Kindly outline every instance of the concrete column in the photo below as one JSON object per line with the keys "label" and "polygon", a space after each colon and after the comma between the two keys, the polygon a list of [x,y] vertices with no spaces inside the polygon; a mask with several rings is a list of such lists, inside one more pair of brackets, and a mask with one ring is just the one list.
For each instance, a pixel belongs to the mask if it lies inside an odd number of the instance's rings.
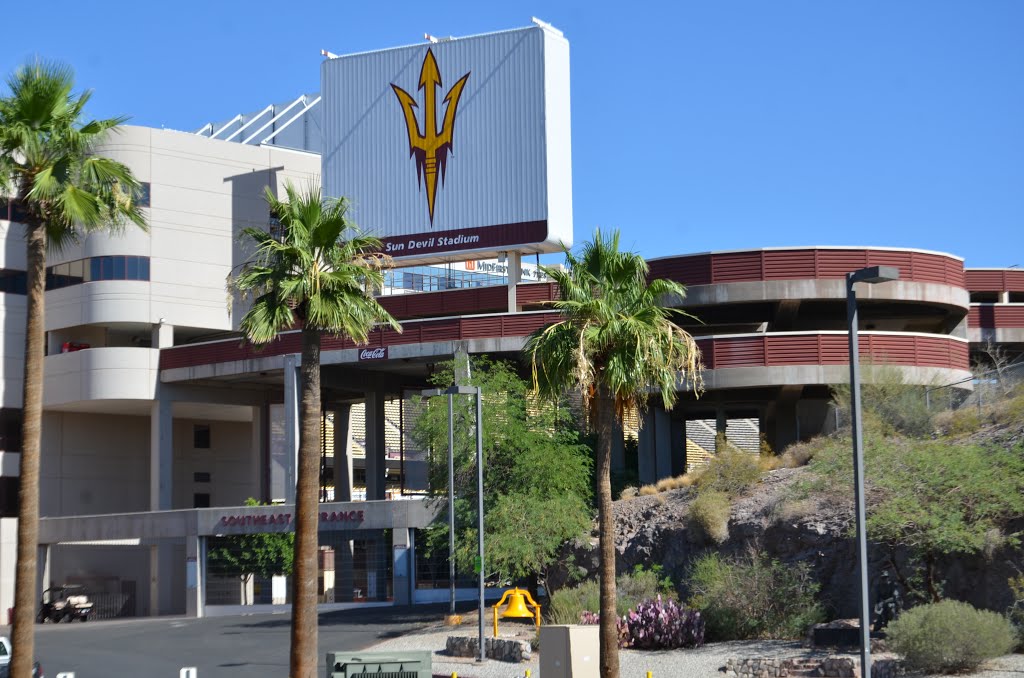
{"label": "concrete column", "polygon": [[151,406],[150,489],[150,510],[169,510],[173,508],[173,425],[172,402],[166,390],[158,381],[156,389],[156,399]]}
{"label": "concrete column", "polygon": [[672,431],[670,415],[662,406],[652,406],[655,427],[654,434],[656,462],[656,480],[672,476],[672,442],[671,437]]}
{"label": "concrete column", "polygon": [[653,410],[649,408],[643,412],[641,419],[641,425],[638,437],[638,468],[639,480],[641,484],[651,484],[657,481],[657,465],[655,431],[655,418]]}
{"label": "concrete column", "polygon": [[265,499],[269,497],[269,478],[264,478],[266,469],[269,469],[268,444],[266,432],[269,420],[269,407],[265,404],[251,407],[252,418],[250,438],[250,459],[249,480],[251,488],[250,496]]}
{"label": "concrete column", "polygon": [[52,583],[51,578],[52,559],[51,561],[52,549],[50,544],[39,544],[37,547],[37,568],[36,595],[35,599],[38,601],[42,599],[42,594],[45,589],[50,587]]}
{"label": "concrete column", "polygon": [[185,571],[186,575],[185,594],[185,614],[189,617],[200,618],[205,616],[205,536],[188,535],[185,539]]}
{"label": "concrete column", "polygon": [[285,356],[284,363],[284,405],[286,462],[285,469],[285,503],[294,504],[296,497],[297,469],[299,446],[299,366],[300,356],[294,354]]}
{"label": "concrete column", "polygon": [[162,317],[158,323],[153,325],[151,340],[151,348],[167,348],[173,346],[173,334],[174,326],[166,323]]}
{"label": "concrete column", "polygon": [[685,420],[678,418],[673,418],[670,420],[671,476],[678,476],[686,473],[687,457],[686,437],[685,430]]}
{"label": "concrete column", "polygon": [[351,446],[352,437],[351,420],[351,404],[341,404],[334,407],[334,456],[333,479],[335,491],[334,500],[345,502],[352,500],[352,469]]}
{"label": "concrete column", "polygon": [[393,576],[393,601],[395,605],[412,605],[412,571],[413,551],[411,547],[411,531],[407,528],[392,528]]}
{"label": "concrete column", "polygon": [[517,286],[521,278],[521,254],[517,251],[513,252],[511,251],[507,253],[507,273],[508,313],[516,313],[519,309],[517,299]]}
{"label": "concrete column", "polygon": [[367,392],[366,397],[365,421],[366,429],[366,447],[366,500],[381,500],[385,499],[386,459],[385,418],[385,398],[383,392]]}
{"label": "concrete column", "polygon": [[624,433],[621,423],[616,416],[612,429],[611,466],[611,472],[623,472],[625,468]]}

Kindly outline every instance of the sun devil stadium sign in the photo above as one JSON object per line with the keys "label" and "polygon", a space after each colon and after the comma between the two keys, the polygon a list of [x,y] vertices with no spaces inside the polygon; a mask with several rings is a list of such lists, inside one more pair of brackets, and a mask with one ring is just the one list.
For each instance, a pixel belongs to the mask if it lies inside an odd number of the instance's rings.
{"label": "sun devil stadium sign", "polygon": [[534,252],[556,251],[572,242],[571,166],[568,43],[560,32],[543,23],[527,28],[331,58],[322,65],[323,129],[322,176],[326,195],[348,197],[358,226],[383,240],[385,252],[405,264],[446,258],[479,259],[507,249]]}

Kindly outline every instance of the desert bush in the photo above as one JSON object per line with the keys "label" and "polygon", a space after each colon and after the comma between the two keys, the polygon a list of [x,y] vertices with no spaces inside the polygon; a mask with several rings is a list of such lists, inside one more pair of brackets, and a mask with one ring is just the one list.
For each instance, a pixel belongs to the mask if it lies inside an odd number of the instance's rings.
{"label": "desert bush", "polygon": [[701,491],[691,504],[689,510],[689,518],[696,523],[702,531],[704,535],[719,545],[727,540],[731,505],[728,495],[722,492],[713,490]]}
{"label": "desert bush", "polygon": [[761,475],[757,456],[731,448],[727,448],[713,457],[697,479],[695,484],[700,492],[711,491],[722,492],[730,496],[737,495],[753,484],[759,482]]}
{"label": "desert bush", "polygon": [[705,622],[700,612],[688,609],[671,600],[662,600],[660,594],[656,599],[643,601],[620,620],[620,642],[621,646],[650,650],[661,650],[699,647],[703,645],[705,632]]}
{"label": "desert bush", "polygon": [[887,637],[893,650],[904,656],[908,670],[930,673],[949,673],[973,670],[985,661],[1010,652],[1016,643],[1012,627],[1007,619],[996,613],[977,609],[966,603],[947,600],[937,603],[919,606],[904,613],[887,627]]}
{"label": "desert bush", "polygon": [[981,415],[976,407],[965,407],[958,410],[951,410],[938,413],[933,418],[933,424],[934,428],[949,435],[964,435],[973,433],[979,430],[983,422]]}
{"label": "desert bush", "polygon": [[599,584],[596,580],[584,582],[576,587],[559,589],[552,594],[546,612],[548,623],[553,624],[579,624],[583,613],[587,611],[596,612],[599,608],[600,595]]}
{"label": "desert bush", "polygon": [[[632,573],[620,575],[616,582],[617,589],[616,610],[620,617],[636,607],[640,602],[661,596],[666,599],[676,599],[676,594],[671,579],[665,576],[660,565],[656,565],[647,570],[638,564]],[[590,580],[572,588],[562,588],[552,594],[546,613],[548,622],[554,624],[580,624],[585,612],[596,616],[600,609],[600,599],[599,584],[597,580]]]}
{"label": "desert bush", "polygon": [[727,560],[715,553],[708,553],[695,562],[690,573],[689,586],[692,596],[689,604],[704,615],[708,639],[717,641],[759,638],[795,638],[803,636],[810,625],[823,620],[824,612],[816,598],[819,586],[811,580],[808,565],[804,563],[786,564],[757,555],[735,560]]}

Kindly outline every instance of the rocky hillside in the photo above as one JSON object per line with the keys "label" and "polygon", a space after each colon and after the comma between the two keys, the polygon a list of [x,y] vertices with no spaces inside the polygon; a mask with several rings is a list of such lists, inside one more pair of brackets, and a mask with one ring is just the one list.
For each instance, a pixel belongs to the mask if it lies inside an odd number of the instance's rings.
{"label": "rocky hillside", "polygon": [[[821,587],[821,595],[835,617],[854,617],[857,613],[856,550],[852,536],[853,504],[849,497],[833,497],[820,493],[798,501],[792,500],[792,486],[811,472],[807,467],[766,472],[759,483],[733,501],[728,525],[729,537],[719,546],[705,538],[700,527],[688,519],[689,506],[697,494],[693,488],[678,489],[651,496],[641,496],[615,501],[617,566],[620,573],[641,565],[661,564],[676,582],[684,582],[688,565],[703,552],[712,548],[725,555],[739,555],[757,551],[786,563],[807,562]],[[1024,567],[1021,551],[1003,549],[986,558],[979,556],[940,563],[947,574],[946,594],[992,609],[1005,609],[1011,602],[1006,580],[1015,573],[1014,564]],[[597,575],[596,528],[589,542],[575,544],[565,560],[581,574]],[[1024,423],[1003,430],[979,432],[977,442],[1005,444],[1024,439]],[[888,563],[889,550],[873,545],[869,546],[871,586]],[[896,554],[897,563],[904,565],[904,555]]]}

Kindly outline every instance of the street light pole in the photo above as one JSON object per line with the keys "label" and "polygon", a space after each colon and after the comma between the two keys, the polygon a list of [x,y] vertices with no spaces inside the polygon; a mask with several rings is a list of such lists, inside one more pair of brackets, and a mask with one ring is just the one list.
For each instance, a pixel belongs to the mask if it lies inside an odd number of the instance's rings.
{"label": "street light pole", "polygon": [[455,615],[456,593],[455,538],[454,477],[454,432],[453,395],[450,391],[447,395],[448,417],[448,488],[449,538],[449,615]]}
{"label": "street light pole", "polygon": [[853,443],[853,457],[855,492],[855,504],[860,600],[860,637],[861,677],[867,678],[871,677],[870,633],[867,542],[866,533],[866,504],[864,494],[863,437],[862,433],[857,301],[854,286],[857,282],[876,283],[899,279],[899,269],[895,267],[875,266],[848,273],[846,277],[847,321],[849,338],[851,405],[851,428]]}
{"label": "street light pole", "polygon": [[479,572],[479,661],[483,662],[486,658],[485,650],[484,631],[485,604],[484,597],[484,531],[483,466],[482,406],[481,389],[478,385],[476,389],[476,442],[477,464],[478,514],[478,550]]}

